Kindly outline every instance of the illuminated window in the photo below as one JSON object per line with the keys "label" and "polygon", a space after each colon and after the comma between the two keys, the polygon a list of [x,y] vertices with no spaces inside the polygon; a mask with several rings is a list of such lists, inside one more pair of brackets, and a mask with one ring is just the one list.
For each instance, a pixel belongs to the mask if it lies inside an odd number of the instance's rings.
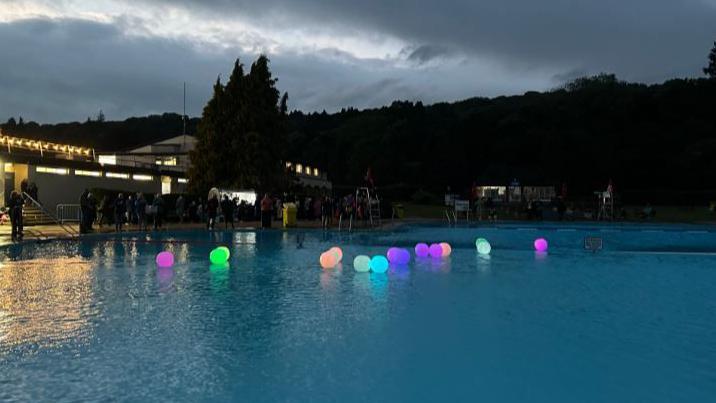
{"label": "illuminated window", "polygon": [[133,179],[139,181],[149,181],[153,180],[153,177],[151,175],[147,175],[135,174],[134,176],[133,174]]}
{"label": "illuminated window", "polygon": [[117,163],[116,155],[100,155],[98,158],[99,163],[105,165],[116,165]]}
{"label": "illuminated window", "polygon": [[316,168],[314,168],[313,171],[314,176],[319,176],[319,170]]}
{"label": "illuminated window", "polygon": [[171,194],[171,186],[172,178],[168,176],[162,176],[161,179],[161,193],[164,194]]}
{"label": "illuminated window", "polygon": [[311,175],[311,167],[309,166],[305,166],[304,171],[305,174],[307,175]]}
{"label": "illuminated window", "polygon": [[292,167],[292,163],[290,162],[286,162],[285,165],[287,169],[290,169]]}
{"label": "illuminated window", "polygon": [[73,172],[78,176],[83,176],[100,177],[102,176],[102,172],[98,171],[76,170]]}
{"label": "illuminated window", "polygon": [[121,173],[107,172],[106,175],[107,178],[126,179],[129,179],[129,174]]}
{"label": "illuminated window", "polygon": [[161,158],[157,158],[156,161],[156,165],[172,166],[176,166],[177,164],[177,158],[175,157],[163,157]]}
{"label": "illuminated window", "polygon": [[296,164],[296,172],[299,173],[303,173],[303,166],[300,164]]}
{"label": "illuminated window", "polygon": [[180,183],[184,184],[188,183],[188,179],[184,178],[178,178],[178,183]]}
{"label": "illuminated window", "polygon": [[4,171],[7,172],[14,172],[14,167],[13,163],[5,163],[4,166]]}
{"label": "illuminated window", "polygon": [[69,169],[64,168],[60,168],[44,167],[40,166],[36,167],[36,172],[41,173],[54,174],[61,175],[65,175],[69,174]]}

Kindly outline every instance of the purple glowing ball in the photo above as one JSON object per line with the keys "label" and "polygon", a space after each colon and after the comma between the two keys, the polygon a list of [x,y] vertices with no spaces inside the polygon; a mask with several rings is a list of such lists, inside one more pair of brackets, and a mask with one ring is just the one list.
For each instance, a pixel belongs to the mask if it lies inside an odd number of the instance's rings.
{"label": "purple glowing ball", "polygon": [[429,253],[431,257],[436,258],[441,258],[443,255],[443,249],[441,245],[437,243],[434,243],[430,245],[429,249]]}
{"label": "purple glowing ball", "polygon": [[534,247],[536,251],[541,252],[546,252],[548,249],[548,243],[546,239],[542,238],[539,238],[534,241]]}
{"label": "purple glowing ball", "polygon": [[173,266],[174,262],[174,257],[172,253],[167,251],[163,251],[165,252],[160,252],[156,257],[156,262],[157,266],[165,268]]}
{"label": "purple glowing ball", "polygon": [[392,248],[389,248],[386,254],[387,258],[390,263],[398,263],[399,258],[400,254],[400,248],[394,247],[390,247]]}
{"label": "purple glowing ball", "polygon": [[405,249],[399,248],[401,249],[397,249],[395,259],[396,260],[392,261],[390,262],[399,265],[405,265],[409,263],[411,258],[410,252],[406,249]]}
{"label": "purple glowing ball", "polygon": [[415,252],[417,257],[427,257],[429,254],[429,248],[427,244],[423,243],[418,243],[415,247]]}

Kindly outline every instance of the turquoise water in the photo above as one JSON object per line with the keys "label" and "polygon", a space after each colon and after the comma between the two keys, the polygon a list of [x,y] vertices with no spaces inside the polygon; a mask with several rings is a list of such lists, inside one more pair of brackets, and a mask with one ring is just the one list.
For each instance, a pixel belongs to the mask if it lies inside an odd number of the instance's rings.
{"label": "turquoise water", "polygon": [[[689,227],[504,225],[498,227],[448,228],[433,226],[406,226],[394,231],[354,233],[307,231],[176,232],[150,236],[90,237],[83,241],[17,245],[5,249],[0,271],[0,401],[326,401],[675,402],[707,402],[716,395],[716,234],[708,228]],[[354,255],[383,253],[392,245],[411,247],[419,242],[451,242],[454,252],[445,260],[422,259],[380,275],[354,272],[351,264]],[[343,267],[324,271],[318,264],[319,253],[338,244],[345,254]],[[208,252],[219,243],[231,246],[230,268],[210,267]],[[153,257],[161,250],[173,250],[178,261],[173,269],[156,269]],[[478,235],[491,240],[493,251],[488,260],[477,255],[473,241]],[[605,249],[597,253],[583,251],[583,240],[586,235],[602,237]],[[548,255],[533,252],[532,240],[541,235],[551,242]]]}

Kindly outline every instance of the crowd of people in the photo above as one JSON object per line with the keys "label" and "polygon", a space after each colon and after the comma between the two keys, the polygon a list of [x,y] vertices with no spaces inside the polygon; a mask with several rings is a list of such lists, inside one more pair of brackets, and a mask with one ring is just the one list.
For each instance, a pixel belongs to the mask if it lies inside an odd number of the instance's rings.
{"label": "crowd of people", "polygon": [[122,232],[127,224],[137,225],[139,230],[147,230],[151,223],[154,230],[162,228],[165,213],[164,200],[161,194],[157,193],[153,197],[151,204],[147,201],[143,193],[129,194],[125,197],[124,193],[119,193],[113,199],[106,195],[100,201],[86,188],[79,198],[80,210],[80,233],[91,232],[96,223],[100,228],[104,225],[113,225],[117,232]]}

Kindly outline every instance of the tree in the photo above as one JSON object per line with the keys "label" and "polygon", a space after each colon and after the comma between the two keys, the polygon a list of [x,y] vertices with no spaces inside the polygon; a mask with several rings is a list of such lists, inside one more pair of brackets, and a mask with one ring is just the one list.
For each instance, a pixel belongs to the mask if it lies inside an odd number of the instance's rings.
{"label": "tree", "polygon": [[279,92],[275,86],[277,80],[270,74],[268,57],[260,56],[252,65],[248,74],[244,73],[243,65],[237,59],[231,75],[225,86],[218,79],[214,87],[214,94],[203,110],[202,118],[197,130],[197,146],[190,156],[192,164],[189,174],[191,191],[201,194],[214,186],[238,189],[249,188],[265,191],[272,191],[284,188],[287,176],[281,166],[282,157],[285,149],[287,128],[285,111],[287,96],[280,103]]}
{"label": "tree", "polygon": [[710,52],[709,57],[708,55],[709,62],[708,66],[703,69],[703,71],[708,77],[712,79],[716,79],[716,42],[715,40],[714,45],[714,46]]}

